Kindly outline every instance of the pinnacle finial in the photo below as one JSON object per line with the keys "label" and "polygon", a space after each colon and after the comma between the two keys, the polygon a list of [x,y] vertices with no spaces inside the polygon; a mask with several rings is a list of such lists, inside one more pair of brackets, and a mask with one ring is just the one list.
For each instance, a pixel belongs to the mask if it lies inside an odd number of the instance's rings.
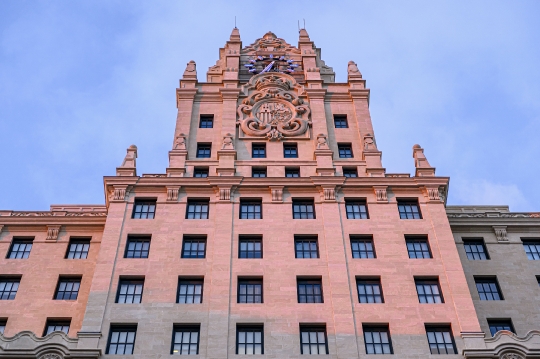
{"label": "pinnacle finial", "polygon": [[230,36],[230,40],[228,41],[241,41],[239,29],[235,26],[235,27],[232,31]]}
{"label": "pinnacle finial", "polygon": [[305,41],[311,41],[308,34],[307,30],[304,28],[299,30],[299,40],[300,42]]}
{"label": "pinnacle finial", "polygon": [[420,145],[416,144],[413,147],[413,156],[415,163],[416,172],[416,176],[435,176],[435,168],[430,165],[424,153],[424,149]]}
{"label": "pinnacle finial", "polygon": [[188,79],[193,80],[193,79],[196,80],[197,79],[196,64],[194,60],[190,60],[187,64],[183,75],[183,79],[186,80]]}

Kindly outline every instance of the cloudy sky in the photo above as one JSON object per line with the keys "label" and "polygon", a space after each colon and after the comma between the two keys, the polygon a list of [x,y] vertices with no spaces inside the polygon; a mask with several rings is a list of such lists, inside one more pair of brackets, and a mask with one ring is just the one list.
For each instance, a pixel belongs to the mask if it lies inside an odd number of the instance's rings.
{"label": "cloudy sky", "polygon": [[168,163],[167,152],[171,147],[175,121],[175,89],[188,61],[196,60],[200,80],[204,80],[206,71],[218,58],[218,50],[229,37],[236,16],[244,46],[270,30],[294,45],[298,40],[298,20],[305,19],[310,37],[322,51],[322,57],[336,72],[338,81],[346,80],[347,61],[356,61],[371,91],[371,112],[379,148],[383,150],[383,163],[389,173],[414,172],[411,146],[421,144],[430,163],[437,168],[437,175],[451,176],[449,204],[508,204],[513,211],[540,211],[540,165],[540,1],[468,1],[337,1],[130,1],[50,1],[0,0],[0,162],[3,166],[0,181],[0,209],[29,210],[47,210],[50,204],[104,204],[102,175],[114,175],[129,145],[135,144],[139,147],[138,173],[164,173]]}

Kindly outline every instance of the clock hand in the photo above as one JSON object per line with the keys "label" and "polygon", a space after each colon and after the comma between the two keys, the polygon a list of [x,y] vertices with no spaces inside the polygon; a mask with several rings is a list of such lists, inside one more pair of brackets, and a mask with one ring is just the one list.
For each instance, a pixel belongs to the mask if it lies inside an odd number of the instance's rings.
{"label": "clock hand", "polygon": [[268,72],[273,66],[275,62],[276,61],[272,61],[266,68],[261,71],[261,73]]}

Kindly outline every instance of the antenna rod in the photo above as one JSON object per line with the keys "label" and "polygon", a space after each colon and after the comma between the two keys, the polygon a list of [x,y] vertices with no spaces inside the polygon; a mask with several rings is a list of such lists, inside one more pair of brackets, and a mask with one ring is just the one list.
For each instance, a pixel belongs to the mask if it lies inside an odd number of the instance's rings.
{"label": "antenna rod", "polygon": [[306,27],[305,23],[305,19],[303,19],[304,25],[304,31]]}
{"label": "antenna rod", "polygon": [[237,28],[236,19],[236,15],[235,18],[235,28]]}
{"label": "antenna rod", "polygon": [[300,26],[299,21],[298,19],[298,30],[300,30]]}

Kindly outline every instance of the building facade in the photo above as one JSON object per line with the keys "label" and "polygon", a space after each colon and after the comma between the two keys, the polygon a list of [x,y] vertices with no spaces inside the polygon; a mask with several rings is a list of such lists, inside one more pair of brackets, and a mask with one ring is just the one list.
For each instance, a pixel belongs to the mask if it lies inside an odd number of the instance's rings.
{"label": "building facade", "polygon": [[[136,174],[137,146],[130,146],[115,176],[104,176],[105,206],[53,206],[46,212],[0,211],[0,285],[0,357],[62,358],[124,356],[156,359],[170,355],[197,355],[203,358],[224,358],[240,355],[295,358],[305,355],[322,355],[335,358],[361,358],[376,354],[406,358],[429,358],[438,356],[507,359],[540,357],[540,332],[535,331],[535,301],[538,285],[506,302],[503,315],[477,299],[475,276],[493,276],[494,267],[476,267],[463,254],[462,234],[485,225],[476,224],[477,217],[452,217],[455,211],[444,206],[450,178],[437,176],[418,145],[413,146],[414,175],[387,173],[381,161],[369,112],[369,90],[354,61],[347,64],[348,82],[336,83],[334,70],[325,64],[305,29],[300,30],[297,47],[269,32],[249,46],[243,46],[236,27],[204,82],[198,82],[195,62],[189,61],[176,93],[178,112],[169,163],[163,174]],[[486,320],[497,319],[500,323],[511,318],[519,336],[505,330],[491,338]],[[528,273],[534,273],[536,262],[527,262]],[[502,272],[505,266],[491,261]],[[531,223],[526,230],[538,230]]]}

